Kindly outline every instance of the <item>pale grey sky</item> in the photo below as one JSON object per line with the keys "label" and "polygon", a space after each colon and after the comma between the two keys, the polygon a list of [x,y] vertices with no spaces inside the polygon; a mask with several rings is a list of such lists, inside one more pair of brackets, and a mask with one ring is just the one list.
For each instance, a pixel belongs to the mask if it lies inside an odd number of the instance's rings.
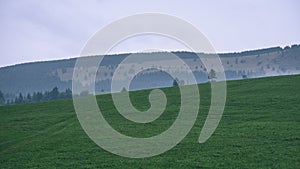
{"label": "pale grey sky", "polygon": [[[275,46],[283,46],[300,43],[300,24],[299,20],[300,12],[300,1],[296,0],[215,0],[201,1],[197,0],[185,1],[174,0],[170,1],[156,0],[147,1],[135,0],[84,0],[0,0],[0,45],[0,67],[26,62],[51,60],[74,57],[78,56],[82,48],[88,39],[98,30],[117,19],[134,14],[140,13],[151,12],[168,14],[176,16],[189,22],[198,28],[209,40],[218,52],[240,51]],[[157,48],[167,50],[185,50],[185,48],[176,42],[166,38],[151,36],[132,38],[116,47],[112,52],[132,52],[141,50]]]}

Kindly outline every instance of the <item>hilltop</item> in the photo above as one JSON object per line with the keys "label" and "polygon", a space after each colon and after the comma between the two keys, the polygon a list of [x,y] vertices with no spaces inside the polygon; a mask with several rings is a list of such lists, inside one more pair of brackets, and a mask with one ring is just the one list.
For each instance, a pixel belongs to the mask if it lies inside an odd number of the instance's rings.
{"label": "hilltop", "polygon": [[[5,95],[5,99],[13,99],[21,93],[25,96],[29,93],[50,91],[56,86],[60,91],[64,91],[69,88],[72,89],[72,81],[74,66],[76,62],[76,58],[72,59],[43,62],[29,63],[11,66],[0,68],[0,89]],[[226,77],[228,80],[245,78],[250,78],[283,75],[300,73],[300,45],[294,45],[283,48],[277,47],[235,53],[219,54],[222,63],[225,70]],[[120,54],[118,55],[111,55],[105,56],[99,68],[96,79],[96,93],[104,93],[110,91],[110,85],[113,74],[119,63],[130,54]],[[172,78],[166,74],[156,71],[145,71],[140,73],[131,86],[130,90],[164,87],[172,86]],[[172,52],[185,61],[187,65],[191,68],[198,83],[203,83],[208,81],[206,68],[195,54],[190,52]],[[135,70],[134,64],[130,65],[126,65],[131,68],[124,76],[124,78],[128,78],[134,75],[134,73],[141,70]],[[138,54],[142,57],[146,57],[149,55],[162,55],[162,53],[146,53]],[[209,59],[210,54],[199,53],[202,59]],[[175,71],[184,71],[177,67]],[[170,62],[169,60],[165,60],[165,62]],[[90,72],[84,72],[88,75]]]}

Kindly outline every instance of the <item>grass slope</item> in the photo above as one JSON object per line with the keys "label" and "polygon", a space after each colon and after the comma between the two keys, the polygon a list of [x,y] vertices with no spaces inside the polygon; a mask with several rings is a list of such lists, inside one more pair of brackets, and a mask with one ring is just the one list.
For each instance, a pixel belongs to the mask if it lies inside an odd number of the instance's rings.
{"label": "grass slope", "polygon": [[[300,167],[300,107],[299,103],[300,97],[300,75],[290,76],[274,77],[233,81],[228,82],[227,102],[223,117],[217,129],[211,138],[203,144],[198,144],[198,138],[209,108],[210,88],[209,84],[199,85],[201,96],[201,106],[196,123],[185,139],[170,151],[155,157],[140,159],[130,159],[114,155],[100,148],[85,134],[78,121],[73,107],[72,100],[65,100],[31,104],[0,107],[0,168],[181,168],[294,168]],[[168,99],[167,108],[164,114],[154,122],[147,124],[136,124],[125,119],[117,113],[112,103],[110,95],[102,95],[97,97],[104,115],[112,126],[117,130],[127,135],[138,137],[147,137],[155,135],[167,129],[175,119],[180,105],[180,97],[178,88],[164,88]],[[131,92],[131,98],[134,105],[141,110],[149,108],[148,96],[149,90]]]}

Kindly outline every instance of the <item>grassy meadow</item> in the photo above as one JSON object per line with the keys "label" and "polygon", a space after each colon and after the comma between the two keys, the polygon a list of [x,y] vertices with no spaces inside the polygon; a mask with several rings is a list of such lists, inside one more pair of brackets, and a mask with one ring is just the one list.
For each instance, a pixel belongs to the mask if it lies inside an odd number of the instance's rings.
{"label": "grassy meadow", "polygon": [[[198,138],[210,105],[210,83],[200,84],[201,105],[195,125],[186,137],[174,148],[160,155],[148,158],[136,159],[121,157],[110,153],[97,146],[85,133],[81,127],[75,113],[72,100],[65,100],[19,105],[4,106],[0,107],[0,168],[103,168],[120,168],[124,169],[141,168],[176,168],[180,169],[187,168],[244,168],[289,168],[294,169],[300,167],[300,75],[291,75],[265,78],[240,80],[227,82],[227,98],[225,110],[221,121],[214,134],[203,144],[198,144]],[[118,113],[113,104],[110,94],[97,96],[98,102],[105,118],[115,129],[124,134],[136,137],[148,137],[156,135],[168,129],[177,117],[177,113],[180,107],[180,93],[178,87],[162,88],[168,98],[167,107],[163,115],[153,122],[145,124],[137,124],[126,119]],[[132,103],[138,110],[145,110],[149,109],[148,95],[151,90],[130,92]]]}

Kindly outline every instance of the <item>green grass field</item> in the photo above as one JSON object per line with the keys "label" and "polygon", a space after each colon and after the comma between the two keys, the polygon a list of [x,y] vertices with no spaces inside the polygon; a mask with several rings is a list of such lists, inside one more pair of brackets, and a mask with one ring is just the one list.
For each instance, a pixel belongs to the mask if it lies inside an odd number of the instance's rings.
{"label": "green grass field", "polygon": [[[299,168],[300,164],[300,75],[287,76],[231,81],[227,82],[227,101],[223,117],[216,131],[208,141],[202,144],[198,144],[198,138],[210,105],[210,83],[199,85],[201,96],[201,106],[196,123],[185,139],[172,149],[158,156],[141,159],[132,159],[114,155],[98,147],[85,133],[79,123],[74,110],[72,100],[64,100],[20,105],[16,105],[0,107],[0,168],[123,168],[179,168],[244,168],[289,168],[294,169]],[[102,95],[97,98],[104,116],[115,129],[126,135],[138,137],[148,137],[158,134],[167,129],[175,121],[180,104],[180,97],[178,88],[165,88],[164,90],[168,98],[167,109],[159,119],[149,124],[137,124],[123,118],[115,109],[110,95]],[[132,102],[138,109],[143,110],[149,109],[148,95],[150,90],[130,92]]]}

